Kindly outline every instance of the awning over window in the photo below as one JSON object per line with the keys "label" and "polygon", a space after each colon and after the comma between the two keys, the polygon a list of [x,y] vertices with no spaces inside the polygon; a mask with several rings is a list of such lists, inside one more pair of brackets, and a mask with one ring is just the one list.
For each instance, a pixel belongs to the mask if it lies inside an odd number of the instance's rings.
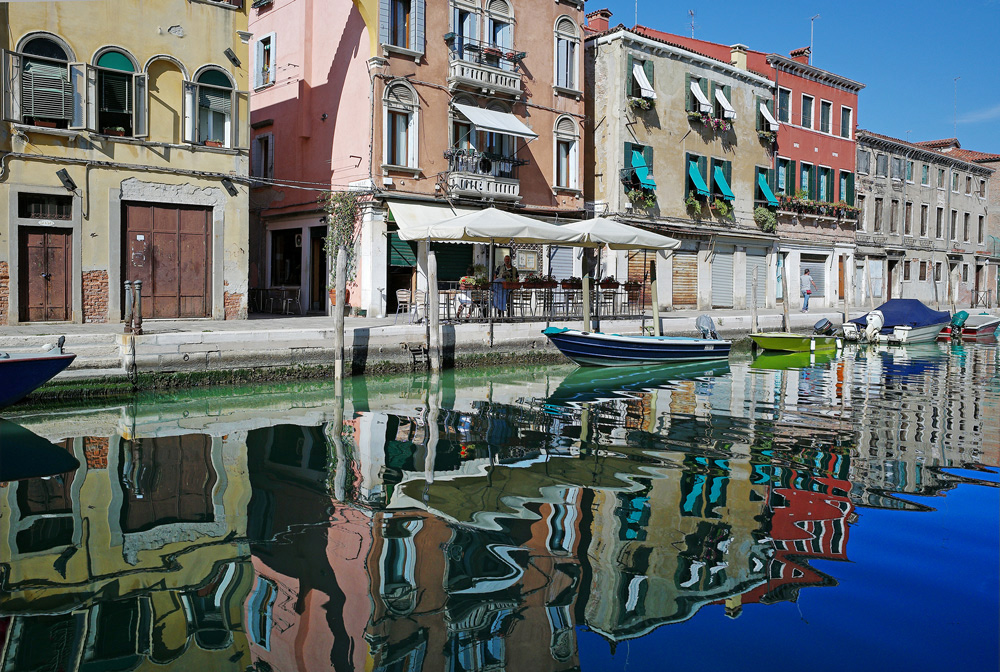
{"label": "awning over window", "polygon": [[763,116],[767,122],[769,126],[769,131],[777,131],[779,126],[778,122],[776,120],[773,116],[765,103],[760,103],[760,111]]}
{"label": "awning over window", "polygon": [[692,80],[690,84],[690,89],[695,98],[698,102],[700,107],[700,111],[704,113],[708,113],[712,111],[712,106],[704,92],[701,88],[698,81]]}
{"label": "awning over window", "polygon": [[632,150],[631,166],[635,169],[635,173],[642,186],[649,189],[656,189],[656,184],[651,175],[649,166],[646,163],[642,152],[637,150]]}
{"label": "awning over window", "polygon": [[715,97],[724,110],[724,118],[729,119],[735,119],[736,115],[735,110],[728,99],[726,97],[723,88],[715,88]]}
{"label": "awning over window", "polygon": [[689,163],[689,175],[694,185],[698,195],[703,196],[709,196],[709,190],[699,170],[697,161],[692,159]]}
{"label": "awning over window", "polygon": [[455,103],[454,107],[463,116],[475,125],[479,130],[510,135],[531,140],[539,136],[512,114]]}
{"label": "awning over window", "polygon": [[770,206],[777,207],[779,204],[767,181],[766,175],[762,173],[758,175],[758,184],[765,198]]}
{"label": "awning over window", "polygon": [[735,197],[726,180],[722,166],[714,166],[714,177],[715,183],[722,194],[724,199],[732,201]]}
{"label": "awning over window", "polygon": [[642,98],[656,99],[656,94],[647,77],[641,62],[637,62],[633,64],[633,75],[640,88]]}

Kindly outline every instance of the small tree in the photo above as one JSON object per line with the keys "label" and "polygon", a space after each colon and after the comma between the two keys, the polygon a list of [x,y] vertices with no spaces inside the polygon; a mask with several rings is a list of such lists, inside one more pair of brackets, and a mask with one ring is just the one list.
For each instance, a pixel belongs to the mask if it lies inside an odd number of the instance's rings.
{"label": "small tree", "polygon": [[356,272],[357,246],[359,230],[357,223],[360,208],[359,203],[368,192],[354,191],[332,192],[323,193],[319,201],[326,213],[328,229],[324,249],[329,258],[333,258],[328,275],[328,285],[332,290],[336,276],[336,253],[342,245],[346,250],[346,280],[349,282],[354,280]]}
{"label": "small tree", "polygon": [[775,213],[763,206],[757,206],[754,211],[754,220],[764,233],[773,233],[776,229],[777,219]]}

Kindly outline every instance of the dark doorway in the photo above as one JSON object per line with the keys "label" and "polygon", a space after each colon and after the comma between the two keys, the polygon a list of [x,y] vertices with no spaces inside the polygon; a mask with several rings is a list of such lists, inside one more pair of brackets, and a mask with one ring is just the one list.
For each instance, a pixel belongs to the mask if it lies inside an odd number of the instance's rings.
{"label": "dark doorway", "polygon": [[325,312],[328,299],[327,273],[327,255],[325,247],[327,227],[319,226],[310,229],[310,298],[310,305],[309,310]]}
{"label": "dark doorway", "polygon": [[72,297],[71,281],[72,273],[72,232],[67,230],[38,227],[25,227],[20,230],[19,241],[20,268],[19,281],[20,320],[25,322],[44,321],[67,321],[71,319]]}

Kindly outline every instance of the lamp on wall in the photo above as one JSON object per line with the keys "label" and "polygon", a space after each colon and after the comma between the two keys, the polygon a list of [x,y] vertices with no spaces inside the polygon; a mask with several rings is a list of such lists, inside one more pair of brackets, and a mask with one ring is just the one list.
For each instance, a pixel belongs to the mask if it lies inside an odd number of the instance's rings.
{"label": "lamp on wall", "polygon": [[56,174],[66,189],[73,192],[77,189],[77,186],[70,176],[66,169],[60,169]]}
{"label": "lamp on wall", "polygon": [[239,192],[235,185],[232,181],[227,178],[221,180],[222,185],[231,196],[238,196]]}
{"label": "lamp on wall", "polygon": [[225,55],[235,67],[241,67],[241,62],[235,53],[231,48],[226,48],[224,52]]}

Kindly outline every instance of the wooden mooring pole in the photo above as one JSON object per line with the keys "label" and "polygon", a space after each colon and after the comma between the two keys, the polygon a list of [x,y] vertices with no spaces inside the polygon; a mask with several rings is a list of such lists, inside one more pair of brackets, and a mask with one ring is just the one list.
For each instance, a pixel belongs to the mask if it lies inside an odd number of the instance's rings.
{"label": "wooden mooring pole", "polygon": [[428,339],[428,349],[430,368],[433,373],[441,373],[441,341],[440,318],[440,304],[436,255],[435,251],[428,251],[428,288],[427,292],[428,304],[426,314],[429,328]]}
{"label": "wooden mooring pole", "polygon": [[345,329],[344,311],[346,288],[346,251],[345,247],[340,247],[337,254],[336,263],[335,290],[336,295],[334,309],[335,380],[342,380],[343,372]]}

